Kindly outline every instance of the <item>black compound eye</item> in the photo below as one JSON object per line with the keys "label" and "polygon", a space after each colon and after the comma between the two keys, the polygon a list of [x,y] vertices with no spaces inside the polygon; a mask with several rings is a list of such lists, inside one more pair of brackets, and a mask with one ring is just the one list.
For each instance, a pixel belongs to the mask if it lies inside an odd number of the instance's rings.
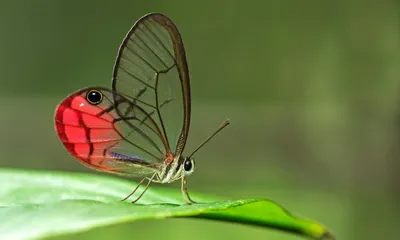
{"label": "black compound eye", "polygon": [[186,161],[185,159],[184,166],[184,170],[188,172],[188,171],[192,170],[193,164],[192,166],[192,161],[188,159]]}
{"label": "black compound eye", "polygon": [[94,105],[96,105],[100,103],[103,99],[103,95],[100,91],[93,89],[89,91],[88,92],[86,96],[87,101],[91,104]]}

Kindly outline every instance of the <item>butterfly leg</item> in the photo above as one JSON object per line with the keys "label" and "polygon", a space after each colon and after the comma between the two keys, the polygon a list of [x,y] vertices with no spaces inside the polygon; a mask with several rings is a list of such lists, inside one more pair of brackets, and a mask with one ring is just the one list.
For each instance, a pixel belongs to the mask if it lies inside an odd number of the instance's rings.
{"label": "butterfly leg", "polygon": [[188,192],[187,188],[187,184],[186,179],[183,175],[182,179],[181,190],[183,197],[184,198],[186,203],[189,205],[193,204],[191,203],[197,203],[191,199]]}
{"label": "butterfly leg", "polygon": [[144,178],[149,180],[145,188],[139,196],[133,201],[132,202],[133,204],[137,202],[144,194],[147,190],[149,188],[150,184],[156,175],[158,173],[155,173],[155,175],[154,173],[150,179],[146,178]]}
{"label": "butterfly leg", "polygon": [[126,200],[130,197],[136,192],[139,187],[139,186],[143,184],[144,180],[146,180],[146,178],[143,178],[132,192],[127,196],[120,201],[124,201]]}

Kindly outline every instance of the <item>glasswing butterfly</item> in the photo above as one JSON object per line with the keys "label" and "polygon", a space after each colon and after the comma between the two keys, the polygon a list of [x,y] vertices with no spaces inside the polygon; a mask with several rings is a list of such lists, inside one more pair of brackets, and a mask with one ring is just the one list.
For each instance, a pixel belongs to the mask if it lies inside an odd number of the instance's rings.
{"label": "glasswing butterfly", "polygon": [[[152,13],[142,17],[133,25],[120,46],[112,74],[112,88],[96,87],[88,87],[71,94],[58,105],[55,114],[55,120],[56,132],[67,150],[83,164],[98,170],[129,176],[142,176],[143,178],[132,192],[123,201],[129,198],[147,179],[148,182],[140,195],[132,203],[138,202],[148,188],[151,182],[168,183],[181,179],[181,191],[186,203],[190,204],[194,202],[189,196],[186,186],[186,177],[194,171],[194,160],[191,156],[221,130],[229,124],[228,119],[209,137],[187,157],[182,156],[189,132],[191,113],[191,98],[189,74],[185,52],[180,33],[174,23],[167,17],[158,13]],[[167,134],[174,126],[178,128],[177,135]],[[167,123],[166,118],[170,118],[172,122]]]}

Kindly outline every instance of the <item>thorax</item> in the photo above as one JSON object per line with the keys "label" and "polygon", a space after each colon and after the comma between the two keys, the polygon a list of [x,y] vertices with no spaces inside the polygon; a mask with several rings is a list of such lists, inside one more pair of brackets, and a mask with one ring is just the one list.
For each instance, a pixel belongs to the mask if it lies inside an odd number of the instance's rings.
{"label": "thorax", "polygon": [[154,180],[154,182],[165,183],[169,183],[177,180],[181,178],[182,176],[182,169],[183,157],[181,156],[177,158],[172,159],[174,160],[172,161],[164,161],[162,166],[160,170],[157,174],[157,179]]}

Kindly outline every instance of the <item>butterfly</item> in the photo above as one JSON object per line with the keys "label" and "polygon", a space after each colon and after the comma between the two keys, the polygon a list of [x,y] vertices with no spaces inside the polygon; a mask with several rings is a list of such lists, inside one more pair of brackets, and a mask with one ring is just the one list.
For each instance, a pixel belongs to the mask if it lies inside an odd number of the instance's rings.
{"label": "butterfly", "polygon": [[[132,203],[137,202],[147,190],[151,182],[168,183],[181,179],[181,189],[183,198],[187,204],[194,203],[187,190],[186,177],[194,172],[195,164],[193,154],[230,123],[228,119],[187,157],[182,155],[188,138],[191,116],[191,97],[189,73],[184,46],[181,36],[175,24],[167,17],[159,13],[150,13],[139,19],[130,30],[120,46],[113,70],[111,89],[97,86],[84,88],[73,93],[64,99],[57,107],[55,113],[55,127],[59,138],[68,152],[86,166],[102,171],[134,177],[144,177],[137,186],[123,201],[133,195],[139,187],[147,180],[144,190]],[[177,129],[175,135],[171,134],[172,129]]]}

